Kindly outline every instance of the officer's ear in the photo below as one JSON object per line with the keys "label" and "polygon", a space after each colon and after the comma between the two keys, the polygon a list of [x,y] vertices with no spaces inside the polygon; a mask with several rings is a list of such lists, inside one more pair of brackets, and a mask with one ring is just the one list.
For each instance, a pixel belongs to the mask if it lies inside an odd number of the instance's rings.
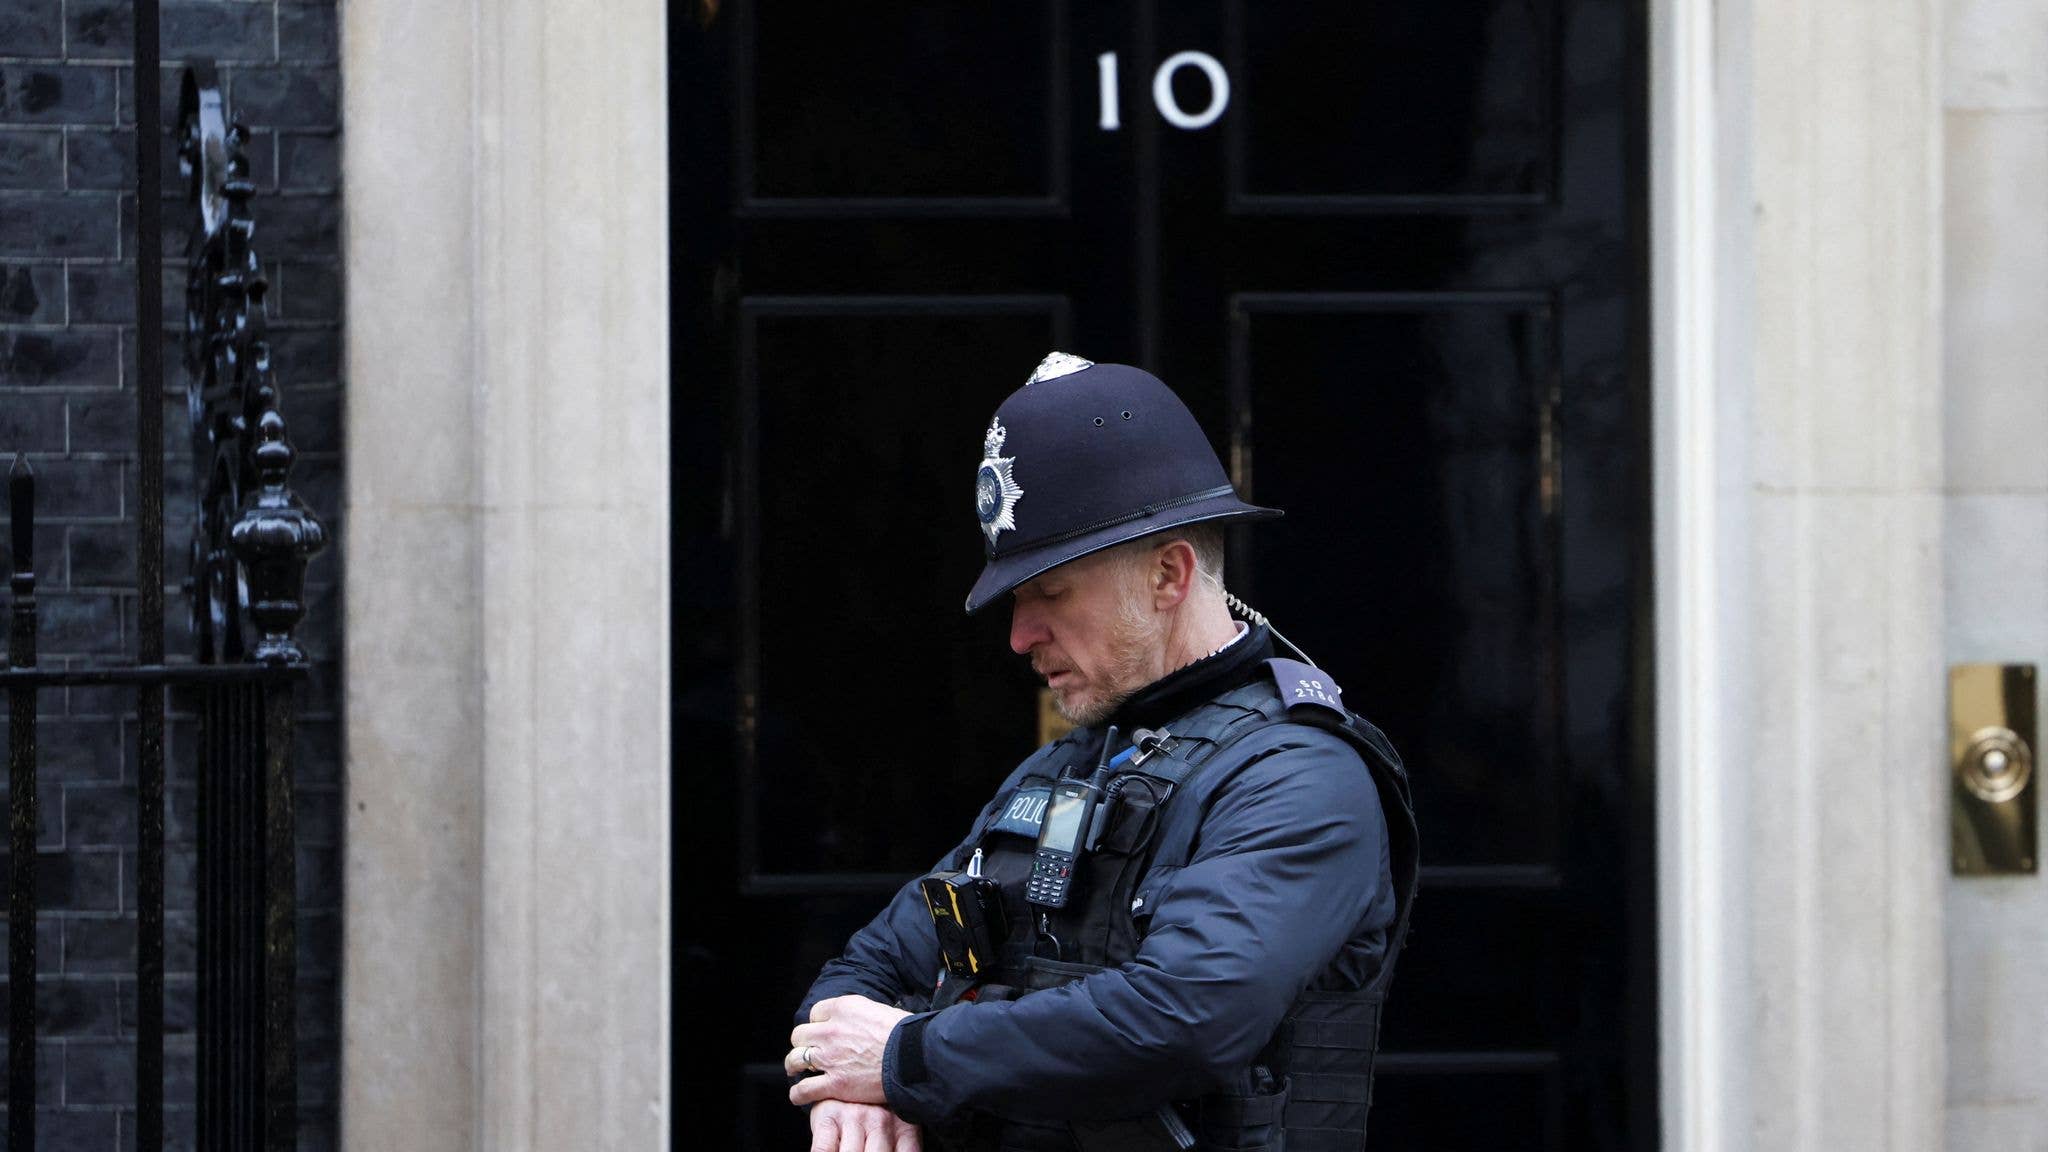
{"label": "officer's ear", "polygon": [[1147,570],[1148,588],[1157,610],[1168,610],[1179,606],[1190,595],[1199,576],[1198,559],[1192,546],[1186,539],[1174,538],[1162,544],[1155,550]]}

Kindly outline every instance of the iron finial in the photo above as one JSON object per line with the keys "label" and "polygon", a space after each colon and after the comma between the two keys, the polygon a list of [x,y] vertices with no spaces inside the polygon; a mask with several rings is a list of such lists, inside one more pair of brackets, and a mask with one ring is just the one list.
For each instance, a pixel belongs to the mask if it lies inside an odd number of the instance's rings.
{"label": "iron finial", "polygon": [[257,420],[258,442],[251,454],[260,480],[260,489],[231,530],[231,548],[247,573],[251,616],[261,634],[252,654],[260,663],[303,664],[306,655],[292,634],[304,614],[304,582],[308,559],[327,545],[326,532],[287,485],[294,454],[287,439],[285,419],[274,407],[263,412]]}

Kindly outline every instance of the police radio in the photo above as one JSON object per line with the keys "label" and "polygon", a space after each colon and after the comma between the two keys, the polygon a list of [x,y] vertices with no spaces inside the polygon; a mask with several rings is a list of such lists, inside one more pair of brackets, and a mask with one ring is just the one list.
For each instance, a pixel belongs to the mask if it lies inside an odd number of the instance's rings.
{"label": "police radio", "polygon": [[1102,752],[1094,772],[1087,778],[1065,777],[1053,785],[1037,843],[1032,874],[1026,886],[1026,901],[1044,909],[1061,909],[1067,904],[1072,882],[1081,860],[1099,832],[1099,814],[1103,812],[1104,783],[1112,767],[1132,755],[1129,749],[1114,760],[1108,756],[1118,734],[1113,724],[1106,731]]}

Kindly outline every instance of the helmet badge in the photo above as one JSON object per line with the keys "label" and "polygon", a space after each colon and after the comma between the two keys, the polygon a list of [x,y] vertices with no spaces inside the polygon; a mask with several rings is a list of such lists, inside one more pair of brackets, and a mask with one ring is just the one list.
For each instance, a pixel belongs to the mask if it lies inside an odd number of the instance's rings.
{"label": "helmet badge", "polygon": [[1007,430],[1002,427],[998,418],[992,420],[984,440],[984,457],[977,472],[976,493],[977,513],[984,533],[992,548],[1000,531],[1015,529],[1014,509],[1024,492],[1013,477],[1014,457],[1002,457],[1000,453],[1007,437]]}
{"label": "helmet badge", "polygon": [[1068,375],[1093,367],[1094,362],[1066,353],[1055,351],[1044,358],[1026,381],[1026,386]]}

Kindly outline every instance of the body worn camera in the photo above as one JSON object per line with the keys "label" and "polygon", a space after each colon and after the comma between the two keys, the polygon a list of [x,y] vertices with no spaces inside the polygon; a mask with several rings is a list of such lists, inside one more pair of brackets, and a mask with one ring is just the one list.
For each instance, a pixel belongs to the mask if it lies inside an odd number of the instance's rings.
{"label": "body worn camera", "polygon": [[934,873],[920,879],[920,892],[934,925],[944,966],[951,977],[976,980],[996,961],[1007,927],[999,886],[980,874],[981,851],[977,849],[967,870]]}

